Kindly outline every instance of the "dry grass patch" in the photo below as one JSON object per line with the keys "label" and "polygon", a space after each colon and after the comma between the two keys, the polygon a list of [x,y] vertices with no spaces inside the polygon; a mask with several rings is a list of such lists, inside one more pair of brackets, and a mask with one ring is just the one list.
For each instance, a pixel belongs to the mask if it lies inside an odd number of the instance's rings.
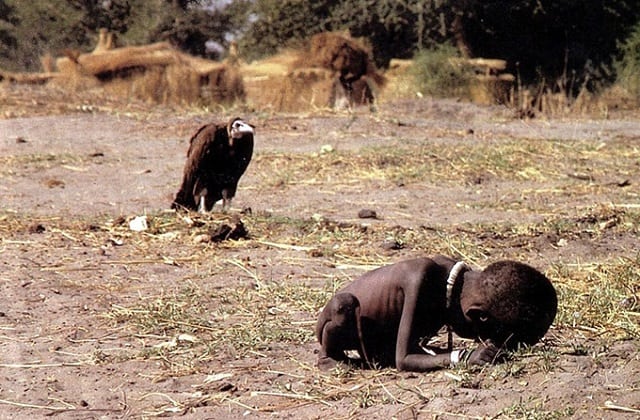
{"label": "dry grass patch", "polygon": [[257,167],[256,172],[263,175],[261,182],[268,186],[281,186],[297,184],[310,185],[329,184],[334,185],[349,184],[354,182],[379,180],[395,183],[429,182],[436,183],[480,183],[484,178],[542,182],[572,179],[589,182],[608,182],[612,176],[617,176],[616,181],[622,182],[637,171],[636,165],[640,157],[640,151],[630,143],[577,142],[561,140],[505,139],[498,144],[493,142],[476,144],[472,147],[465,143],[454,142],[435,145],[409,145],[368,148],[357,153],[336,151],[328,153],[297,154],[265,153],[257,155],[252,164]]}
{"label": "dry grass patch", "polygon": [[[130,297],[110,305],[96,315],[106,322],[109,335],[117,334],[123,346],[104,348],[93,352],[91,363],[102,365],[132,361],[155,361],[146,374],[156,382],[175,377],[212,372],[210,368],[256,357],[266,361],[279,346],[298,346],[313,343],[316,314],[334,292],[350,280],[341,269],[387,264],[398,257],[371,246],[391,235],[417,252],[450,254],[479,265],[498,251],[505,257],[527,256],[531,241],[547,234],[578,235],[586,231],[597,237],[613,230],[619,233],[636,232],[639,215],[633,211],[603,206],[593,208],[588,217],[578,220],[560,217],[535,224],[468,225],[452,227],[428,226],[417,228],[370,226],[326,220],[289,218],[264,214],[241,216],[250,233],[250,239],[213,244],[192,243],[191,239],[231,219],[230,215],[163,212],[148,214],[150,230],[141,234],[130,231],[125,220],[95,217],[90,219],[32,218],[6,214],[1,217],[0,234],[4,242],[28,239],[34,222],[43,224],[50,235],[97,247],[110,240],[123,241],[127,257],[112,264],[179,264],[208,265],[210,260],[230,277],[242,274],[247,281],[218,288],[192,278],[173,288],[156,289],[142,288]],[[289,354],[290,371],[277,374],[262,365],[252,375],[276,375],[266,390],[259,387],[237,399],[218,387],[233,386],[233,377],[219,385],[201,384],[197,391],[177,399],[154,403],[149,415],[183,412],[204,405],[229,403],[231,398],[253,413],[280,413],[308,404],[328,405],[349,400],[348,413],[355,414],[380,407],[394,407],[400,416],[453,392],[500,387],[508,380],[525,381],[535,373],[553,372],[561,355],[593,350],[581,344],[587,336],[606,341],[640,336],[637,326],[640,260],[616,259],[585,264],[558,263],[546,270],[560,294],[560,306],[554,329],[540,345],[515,351],[502,365],[480,368],[461,367],[439,374],[408,377],[391,369],[363,371],[344,366],[326,375],[307,362]],[[322,287],[307,284],[307,273],[297,278],[266,277],[249,261],[231,255],[243,250],[266,250],[275,247],[288,252],[292,262],[301,253],[331,267]],[[500,415],[508,418],[525,413],[530,418],[557,418],[571,411],[547,409],[539,400],[525,400],[504,408]],[[30,248],[65,246],[52,239],[45,243],[34,241]],[[563,337],[566,331],[578,331],[582,339],[567,342]],[[174,245],[181,243],[181,254],[189,257],[180,261]],[[275,398],[279,403],[261,404],[265,396]],[[227,369],[229,375],[239,371]],[[213,373],[211,381],[219,380]]]}
{"label": "dry grass patch", "polygon": [[23,169],[28,168],[29,172],[37,172],[59,166],[68,166],[72,167],[87,162],[92,158],[68,153],[63,154],[43,153],[36,153],[34,154],[0,156],[0,175],[13,175],[17,169]]}
{"label": "dry grass patch", "polygon": [[554,265],[549,271],[550,277],[560,279],[557,284],[561,309],[556,320],[557,325],[589,332],[600,337],[615,339],[640,338],[640,286],[637,280],[640,276],[640,255],[634,259],[624,258],[616,258],[610,262],[598,262]]}
{"label": "dry grass patch", "polygon": [[[184,287],[176,292],[164,292],[159,295],[142,296],[137,304],[129,305],[114,304],[103,316],[112,323],[112,328],[128,332],[133,342],[138,342],[138,346],[124,355],[118,351],[119,359],[128,358],[161,359],[168,369],[167,375],[184,375],[206,368],[203,364],[214,359],[220,361],[241,359],[249,355],[268,352],[274,343],[302,344],[314,340],[313,329],[315,322],[314,315],[334,289],[330,286],[328,290],[312,288],[305,284],[284,284],[273,282],[264,282],[256,277],[256,283],[250,287],[232,287],[206,292],[194,284]],[[235,260],[229,264],[242,264]]]}
{"label": "dry grass patch", "polygon": [[[129,357],[159,358],[169,365],[172,374],[190,372],[203,362],[212,358],[241,358],[255,352],[267,352],[273,343],[303,344],[312,341],[316,314],[332,294],[348,280],[338,274],[328,279],[323,288],[309,287],[303,278],[293,282],[261,278],[252,265],[241,260],[222,257],[217,263],[251,278],[250,284],[208,291],[192,282],[178,291],[142,296],[137,304],[113,305],[103,316],[112,322],[115,329],[123,327],[134,337],[146,337],[143,344]],[[560,294],[560,309],[556,323],[559,327],[576,328],[601,337],[620,338],[638,337],[637,317],[639,312],[637,278],[640,274],[640,260],[615,259],[611,261],[585,264],[556,264],[546,273],[553,279]],[[509,245],[514,247],[514,257],[526,251],[533,238],[551,234],[564,236],[589,232],[596,236],[609,229],[625,232],[634,231],[639,215],[615,209],[600,208],[593,216],[582,221],[559,219],[536,224],[508,225],[470,225],[460,228],[425,227],[420,229],[395,228],[392,232],[395,237],[416,251],[456,255],[481,266],[487,256]],[[320,258],[338,268],[377,266],[390,262],[393,257],[370,245],[385,240],[391,232],[384,227],[363,227],[357,224],[341,223],[322,220],[274,219],[264,216],[244,216],[252,239],[216,245],[230,250],[251,247],[279,247],[300,250],[315,258]],[[173,213],[150,215],[151,232],[135,239],[136,246],[142,253],[151,248],[162,254],[163,237],[170,233],[191,236],[223,221],[225,217],[189,215],[200,225],[195,228]],[[125,226],[109,224],[98,230],[118,238],[132,237]],[[56,228],[78,238],[82,233],[73,229],[87,229],[81,225]],[[209,252],[193,253],[190,262],[210,258]]]}

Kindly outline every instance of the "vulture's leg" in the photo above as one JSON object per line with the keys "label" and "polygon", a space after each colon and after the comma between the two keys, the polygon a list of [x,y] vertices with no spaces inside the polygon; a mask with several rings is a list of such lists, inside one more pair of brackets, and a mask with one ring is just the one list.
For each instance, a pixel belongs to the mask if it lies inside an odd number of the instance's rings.
{"label": "vulture's leg", "polygon": [[227,212],[230,207],[232,199],[230,196],[229,191],[228,189],[223,189],[222,192],[222,210],[223,212]]}
{"label": "vulture's leg", "polygon": [[205,188],[199,191],[199,199],[196,200],[198,205],[198,212],[203,214],[207,213],[207,200],[208,190]]}
{"label": "vulture's leg", "polygon": [[207,213],[205,195],[201,195],[200,198],[198,206],[198,212],[203,214]]}
{"label": "vulture's leg", "polygon": [[203,214],[207,212],[206,203],[206,198],[208,194],[208,189],[201,183],[199,179],[196,179],[193,188],[193,200],[195,203],[198,212]]}

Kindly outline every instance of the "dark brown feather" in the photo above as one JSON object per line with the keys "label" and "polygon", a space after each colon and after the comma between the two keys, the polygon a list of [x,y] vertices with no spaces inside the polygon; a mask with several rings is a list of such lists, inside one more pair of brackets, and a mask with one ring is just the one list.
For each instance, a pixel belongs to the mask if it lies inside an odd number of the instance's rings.
{"label": "dark brown feather", "polygon": [[239,119],[235,118],[227,124],[209,124],[201,127],[191,138],[186,160],[182,184],[171,206],[173,208],[184,208],[197,211],[201,197],[204,197],[205,211],[210,211],[215,203],[221,199],[228,203],[235,195],[239,179],[245,171],[251,159],[253,150],[253,133],[246,133],[230,142],[229,134],[231,125]]}

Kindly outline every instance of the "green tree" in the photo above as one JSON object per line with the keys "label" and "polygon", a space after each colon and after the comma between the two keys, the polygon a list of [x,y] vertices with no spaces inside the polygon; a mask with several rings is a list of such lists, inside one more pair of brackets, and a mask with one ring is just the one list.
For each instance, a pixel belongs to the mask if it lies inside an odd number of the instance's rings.
{"label": "green tree", "polygon": [[25,2],[17,0],[6,0],[6,4],[14,10],[17,21],[13,33],[16,43],[10,67],[15,70],[38,70],[40,66],[40,57],[48,52],[56,54],[65,49],[80,49],[86,42],[86,35],[80,24],[83,15],[63,0],[52,0],[45,2]]}
{"label": "green tree", "polygon": [[40,66],[40,57],[47,53],[59,55],[65,50],[73,50],[88,51],[95,47],[97,32],[101,28],[106,28],[113,32],[120,33],[127,31],[127,20],[130,14],[129,0],[113,0],[100,2],[93,0],[49,0],[45,2],[27,2],[16,0],[6,0],[7,5],[14,11],[16,23],[13,28],[13,35],[16,41],[13,48],[11,68],[18,70],[38,70]]}
{"label": "green tree", "polygon": [[218,52],[207,50],[206,44],[210,41],[226,47],[229,42],[228,34],[235,32],[234,24],[238,23],[233,14],[247,8],[246,4],[250,0],[238,0],[229,5],[223,5],[219,7],[208,7],[210,2],[203,0],[125,0],[130,5],[122,25],[127,30],[122,32],[121,39],[125,42],[131,44],[137,44],[166,41],[186,52],[215,59],[219,58]]}
{"label": "green tree", "polygon": [[4,0],[0,0],[0,63],[9,62],[13,59],[14,52],[17,47],[17,39],[15,33],[15,28],[19,21],[15,15],[15,9],[9,5]]}
{"label": "green tree", "polygon": [[636,1],[622,0],[505,0],[494,1],[473,0],[457,0],[452,3],[460,21],[457,35],[471,55],[506,59],[512,72],[519,74],[524,82],[545,81],[552,85],[559,80],[573,80],[577,89],[584,83],[611,79],[612,74],[608,73],[619,42],[627,37],[632,27],[640,17],[640,10]]}
{"label": "green tree", "polygon": [[98,29],[104,28],[113,33],[123,33],[127,31],[128,27],[128,21],[131,14],[131,8],[130,1],[126,0],[108,0],[104,1],[88,0],[67,0],[68,4],[82,14],[79,24],[85,31],[86,35],[94,35]]}
{"label": "green tree", "polygon": [[244,9],[233,2],[230,9],[237,16],[244,20],[236,25],[246,28],[239,38],[240,49],[247,58],[253,59],[274,54],[283,47],[299,46],[303,40],[316,33],[334,29],[329,23],[329,18],[332,8],[340,1],[322,0],[257,0]]}
{"label": "green tree", "polygon": [[557,80],[574,80],[576,89],[586,82],[610,80],[612,75],[608,71],[619,42],[625,39],[640,16],[637,0],[452,0],[347,0],[343,1],[277,0],[256,0],[248,16],[251,22],[242,41],[243,50],[254,56],[273,53],[280,47],[293,44],[318,32],[326,30],[348,30],[353,36],[369,38],[376,63],[384,67],[392,57],[406,58],[425,48],[447,43],[456,45],[463,55],[506,59],[510,70],[519,75],[525,83],[544,81],[554,85]]}
{"label": "green tree", "polygon": [[409,58],[418,50],[440,44],[450,38],[449,26],[453,18],[453,13],[448,0],[349,0],[345,1],[325,0],[318,1],[306,0],[256,0],[248,12],[243,15],[250,22],[247,29],[241,39],[241,50],[253,58],[272,54],[282,47],[300,45],[302,40],[322,31],[349,31],[353,37],[366,37],[371,45],[377,66],[386,67],[392,57]]}
{"label": "green tree", "polygon": [[614,64],[616,69],[617,79],[619,83],[638,99],[640,99],[640,23],[636,24],[632,33],[620,46],[621,54]]}
{"label": "green tree", "polygon": [[218,58],[215,52],[207,51],[206,44],[211,41],[221,45],[228,44],[227,34],[232,33],[234,21],[226,8],[206,9],[199,6],[201,2],[195,1],[190,2],[186,1],[174,1],[171,6],[158,23],[148,34],[149,41],[167,41],[179,48],[194,55],[205,56],[212,58]]}
{"label": "green tree", "polygon": [[453,15],[447,1],[431,0],[416,0],[408,1],[386,0],[355,0],[344,2],[340,2],[332,9],[329,26],[338,29],[348,29],[353,36],[368,38],[372,46],[373,54],[377,65],[383,67],[387,66],[391,58],[409,58],[422,48],[430,48],[447,41],[450,37],[449,26]]}
{"label": "green tree", "polygon": [[[54,0],[29,2],[17,0],[0,0],[0,67],[16,70],[39,70],[41,56],[48,53],[58,56],[65,50],[91,51],[95,46],[99,29],[104,28],[116,34],[120,45],[137,45],[159,41],[168,41],[182,50],[199,55],[207,55],[206,43],[212,40],[223,46],[229,43],[228,34],[235,32],[238,18],[230,13],[231,7],[209,8],[208,2],[199,0]],[[232,3],[237,9],[250,0],[242,0]],[[218,56],[208,54],[214,58]]]}

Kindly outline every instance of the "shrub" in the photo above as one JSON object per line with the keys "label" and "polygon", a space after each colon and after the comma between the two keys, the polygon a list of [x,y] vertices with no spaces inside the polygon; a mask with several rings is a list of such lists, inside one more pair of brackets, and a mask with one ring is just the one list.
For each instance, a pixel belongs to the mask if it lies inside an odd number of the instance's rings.
{"label": "shrub", "polygon": [[473,76],[473,72],[471,68],[464,65],[460,58],[456,48],[446,45],[442,45],[432,49],[424,50],[416,54],[413,65],[411,69],[411,73],[416,84],[416,88],[423,94],[440,97],[449,97],[456,96],[469,97],[469,92],[470,82]]}
{"label": "shrub", "polygon": [[614,68],[616,71],[618,83],[638,99],[640,99],[640,23],[638,23],[630,35],[620,46],[621,54],[621,58],[614,63]]}

